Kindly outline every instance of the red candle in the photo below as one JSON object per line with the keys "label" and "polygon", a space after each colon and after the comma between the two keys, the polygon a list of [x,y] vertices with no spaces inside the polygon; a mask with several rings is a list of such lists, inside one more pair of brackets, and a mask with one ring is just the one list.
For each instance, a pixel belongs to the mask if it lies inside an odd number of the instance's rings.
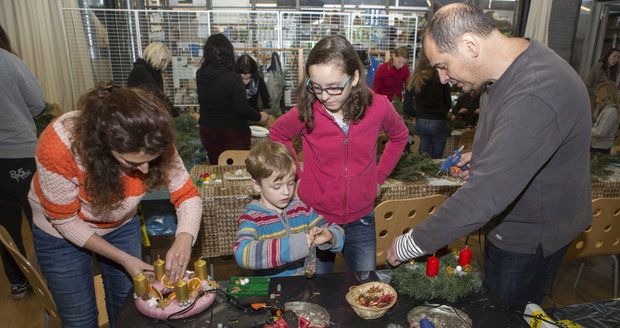
{"label": "red candle", "polygon": [[470,265],[472,254],[471,248],[470,250],[468,246],[464,246],[466,247],[462,249],[459,254],[459,265],[462,267],[467,266],[465,265]]}
{"label": "red candle", "polygon": [[433,255],[427,259],[426,270],[426,275],[430,277],[434,277],[438,275],[439,269],[439,259],[435,256]]}

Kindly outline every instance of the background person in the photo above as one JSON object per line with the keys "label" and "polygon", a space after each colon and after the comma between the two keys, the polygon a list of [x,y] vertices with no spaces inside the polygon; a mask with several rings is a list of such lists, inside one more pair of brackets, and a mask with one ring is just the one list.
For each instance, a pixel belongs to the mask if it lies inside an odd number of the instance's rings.
{"label": "background person", "polygon": [[155,93],[164,100],[165,100],[170,111],[173,116],[179,116],[179,110],[175,108],[173,103],[166,95],[164,90],[163,71],[165,71],[171,60],[172,54],[165,44],[158,42],[152,42],[145,48],[143,53],[144,59],[139,58],[134,62],[133,67],[127,79],[127,87],[141,87],[146,88]]}
{"label": "background person", "polygon": [[219,155],[226,150],[245,150],[250,149],[251,141],[251,133],[247,121],[258,121],[265,123],[269,117],[267,113],[258,111],[248,104],[246,93],[246,89],[238,73],[234,72],[233,67],[235,63],[233,46],[224,34],[212,34],[207,40],[203,48],[203,58],[201,66],[196,74],[196,79],[200,114],[199,121],[201,142],[207,153],[211,165],[217,165]]}
{"label": "background person", "polygon": [[471,162],[471,169],[460,175],[468,181],[432,215],[409,232],[396,238],[386,253],[388,261],[393,265],[434,251],[462,236],[490,223],[485,240],[484,265],[485,284],[491,294],[500,304],[522,311],[528,302],[542,302],[572,240],[590,224],[592,217],[590,177],[589,173],[590,115],[587,91],[582,81],[569,64],[548,48],[537,41],[507,37],[494,27],[494,22],[478,7],[466,4],[450,4],[435,12],[425,31],[424,48],[429,62],[436,68],[443,83],[451,82],[467,92],[490,82],[481,98],[481,113],[472,153],[463,154],[459,167]]}
{"label": "background person", "polygon": [[[268,90],[261,73],[260,73],[258,64],[256,62],[250,55],[244,54],[237,59],[234,69],[240,75],[246,91],[246,97],[250,105],[257,111],[261,111],[258,104],[258,101],[260,97],[262,108],[266,109],[270,108],[270,96]],[[261,122],[261,124],[266,124],[266,120],[265,122]]]}
{"label": "background person", "polygon": [[594,117],[595,121],[592,127],[591,151],[594,152],[609,154],[613,146],[618,128],[618,100],[617,91],[615,83],[608,81],[599,85],[596,90],[596,102],[597,106],[594,112]]}
{"label": "background person", "polygon": [[395,48],[389,61],[381,64],[377,69],[374,76],[373,89],[375,93],[387,96],[388,100],[392,101],[395,96],[400,100],[402,100],[402,91],[404,83],[410,75],[410,70],[408,65],[409,55],[408,47],[402,47]]}
{"label": "background person", "polygon": [[29,197],[34,219],[33,238],[38,260],[59,312],[63,327],[97,327],[97,310],[93,280],[93,252],[97,258],[104,285],[106,305],[110,326],[114,327],[118,314],[132,286],[132,277],[140,272],[153,270],[153,266],[141,261],[141,229],[136,213],[138,204],[147,191],[165,185],[175,206],[178,222],[175,239],[165,258],[167,274],[173,282],[184,275],[201,222],[202,206],[198,192],[175,149],[171,118],[160,98],[143,89],[114,88],[111,92],[98,90],[90,91],[80,98],[77,110],[66,113],[50,124],[41,135],[35,154],[38,169],[33,179]]}
{"label": "background person", "polygon": [[415,132],[420,138],[420,143],[419,152],[427,154],[434,159],[438,159],[443,158],[443,154],[448,136],[450,132],[448,126],[448,113],[451,107],[451,101],[450,86],[446,84],[442,84],[440,80],[437,71],[429,64],[422,51],[418,58],[414,72],[408,79],[406,85],[405,99],[403,105],[406,110],[412,108],[415,101]]}
{"label": "background person", "polygon": [[603,56],[596,62],[590,70],[585,80],[585,83],[593,105],[592,110],[596,109],[595,97],[596,90],[598,85],[604,82],[610,81],[616,83],[618,78],[618,64],[620,61],[620,49],[616,48],[611,48],[605,52]]}
{"label": "background person", "polygon": [[476,126],[478,121],[480,109],[479,98],[479,92],[475,90],[471,90],[468,92],[463,92],[457,99],[456,103],[453,107],[451,112],[453,119],[461,121],[469,128]]}
{"label": "background person", "polygon": [[[348,271],[374,271],[376,264],[376,243],[374,213],[374,201],[383,183],[398,161],[408,140],[408,129],[392,104],[384,97],[371,92],[364,82],[363,67],[356,52],[350,43],[343,36],[330,36],[320,40],[309,53],[305,67],[305,83],[298,88],[297,106],[279,118],[270,129],[270,139],[282,143],[293,151],[292,139],[300,135],[304,160],[303,169],[299,174],[300,179],[298,193],[301,200],[320,214],[329,222],[339,224],[345,231],[345,241],[343,253]],[[332,273],[335,257],[334,253],[318,250],[317,273]],[[383,130],[389,140],[377,165],[377,138]]]}
{"label": "background person", "polygon": [[[6,228],[21,253],[26,256],[22,236],[22,215],[25,215],[30,224],[32,220],[32,211],[27,198],[31,180],[36,170],[34,152],[37,141],[37,131],[33,117],[39,115],[45,107],[45,99],[36,79],[23,62],[12,51],[10,41],[2,26],[0,26],[0,172],[0,224]],[[10,284],[10,294],[13,299],[19,299],[25,296],[30,284],[13,258],[4,247],[0,245],[0,250],[4,271]]]}

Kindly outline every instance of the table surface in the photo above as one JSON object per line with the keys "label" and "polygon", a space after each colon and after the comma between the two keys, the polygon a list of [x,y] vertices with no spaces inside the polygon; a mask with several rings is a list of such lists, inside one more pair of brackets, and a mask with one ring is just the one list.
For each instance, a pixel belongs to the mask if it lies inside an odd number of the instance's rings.
{"label": "table surface", "polygon": [[[292,301],[303,301],[315,303],[325,308],[330,315],[331,327],[385,327],[390,323],[399,324],[408,328],[407,313],[415,307],[424,303],[399,294],[396,305],[392,308],[381,318],[373,320],[365,320],[358,317],[345,300],[345,296],[350,287],[369,281],[375,281],[379,280],[377,273],[371,272],[366,279],[360,279],[363,275],[359,273],[344,272],[317,276],[311,279],[299,276],[294,277],[272,278],[269,289],[270,293],[276,292],[277,284],[281,284],[281,296],[269,301],[269,304],[282,304]],[[262,327],[270,315],[265,310],[259,311],[253,311],[246,306],[245,312],[235,306],[223,301],[222,297],[218,296],[217,302],[208,309],[197,315],[190,318],[171,320],[171,327],[209,327],[210,321],[212,327],[217,327],[217,323],[221,323],[226,327]],[[519,314],[499,311],[482,291],[452,305],[462,310],[472,319],[474,327],[529,327]],[[162,326],[166,326],[162,322],[142,315],[135,306],[133,297],[128,297],[118,319],[118,327],[153,327],[158,324]]]}
{"label": "table surface", "polygon": [[[203,203],[202,228],[199,233],[197,243],[194,248],[193,255],[204,257],[215,257],[227,255],[232,255],[232,246],[235,240],[238,219],[245,207],[256,195],[253,189],[251,180],[230,180],[225,178],[225,174],[234,174],[235,171],[244,169],[243,165],[222,166],[214,165],[197,165],[192,168],[190,174],[195,181],[204,173],[215,174],[220,181],[212,181],[199,187]],[[413,182],[405,182],[392,179],[388,179],[382,186],[382,193],[376,201],[375,206],[384,201],[389,200],[423,197],[438,194],[449,197],[458,189],[460,185],[431,185],[428,179],[424,178]],[[620,170],[605,181],[598,181],[592,182],[592,198],[609,197],[620,197]]]}
{"label": "table surface", "polygon": [[[388,269],[378,272],[371,272],[366,279],[361,279],[362,274],[348,272],[319,275],[311,279],[300,276],[279,278],[271,278],[269,292],[274,293],[279,283],[281,287],[281,296],[267,301],[269,305],[278,304],[294,301],[302,301],[315,303],[326,309],[330,315],[331,327],[385,327],[391,323],[408,327],[407,314],[416,306],[423,305],[423,302],[399,294],[396,305],[381,318],[373,320],[365,320],[358,317],[345,300],[345,296],[350,287],[369,281],[379,281],[379,274],[385,279]],[[247,304],[252,300],[240,299],[240,303],[247,303],[242,309],[224,301],[223,296],[218,296],[216,303],[201,313],[190,318],[171,320],[169,326],[162,322],[142,315],[135,306],[133,297],[128,297],[118,318],[118,327],[153,327],[157,326],[168,327],[210,327],[217,327],[218,322],[229,328],[242,327],[262,327],[270,315],[266,310],[252,311]],[[502,310],[493,303],[483,289],[453,304],[445,303],[463,311],[473,320],[473,327],[529,327],[520,314]],[[620,299],[573,305],[556,309],[546,309],[546,313],[557,319],[569,319],[585,327],[616,327],[620,322]]]}

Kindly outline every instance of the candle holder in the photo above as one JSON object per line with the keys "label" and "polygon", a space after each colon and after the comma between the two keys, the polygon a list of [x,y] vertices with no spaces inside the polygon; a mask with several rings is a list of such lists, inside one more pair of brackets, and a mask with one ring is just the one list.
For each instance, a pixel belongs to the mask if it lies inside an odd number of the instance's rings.
{"label": "candle holder", "polygon": [[209,277],[207,271],[207,262],[201,258],[200,258],[194,262],[194,270],[198,278],[202,281],[208,280]]}
{"label": "candle holder", "polygon": [[162,279],[162,278],[165,274],[165,261],[161,259],[158,256],[157,260],[154,261],[153,265],[154,269],[155,277],[158,281]]}

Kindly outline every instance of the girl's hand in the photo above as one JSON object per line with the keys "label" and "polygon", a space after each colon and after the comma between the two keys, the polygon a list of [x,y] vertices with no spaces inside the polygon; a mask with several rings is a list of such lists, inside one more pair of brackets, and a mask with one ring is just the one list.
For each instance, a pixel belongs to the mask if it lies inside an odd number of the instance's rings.
{"label": "girl's hand", "polygon": [[166,255],[166,263],[165,268],[171,281],[175,282],[183,278],[191,255],[191,249],[193,237],[188,233],[178,233],[172,246],[168,251]]}
{"label": "girl's hand", "polygon": [[154,269],[153,265],[144,262],[138,258],[133,256],[127,256],[127,257],[123,264],[122,264],[125,269],[129,274],[132,278],[133,277],[139,273],[141,273],[145,271],[154,271]]}
{"label": "girl's hand", "polygon": [[313,237],[314,243],[317,245],[323,244],[332,240],[333,239],[333,235],[332,234],[328,229],[316,227],[313,227],[310,232],[310,233]]}

